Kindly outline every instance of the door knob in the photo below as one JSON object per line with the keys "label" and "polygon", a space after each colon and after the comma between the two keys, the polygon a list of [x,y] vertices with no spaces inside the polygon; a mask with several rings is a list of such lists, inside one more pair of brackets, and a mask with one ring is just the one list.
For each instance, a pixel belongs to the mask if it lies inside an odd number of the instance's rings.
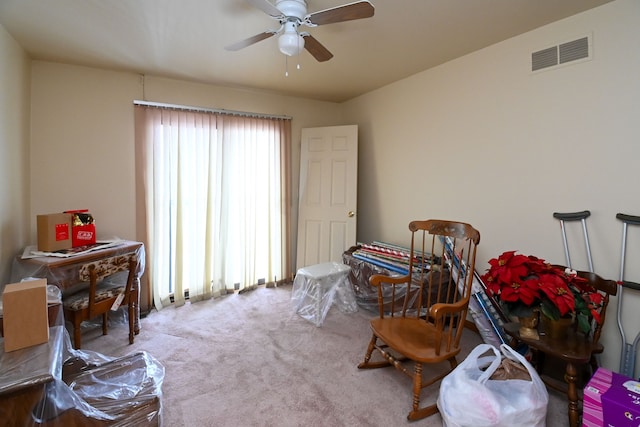
{"label": "door knob", "polygon": [[349,211],[348,213],[348,217],[350,217],[350,218],[355,216],[355,212],[353,211]]}

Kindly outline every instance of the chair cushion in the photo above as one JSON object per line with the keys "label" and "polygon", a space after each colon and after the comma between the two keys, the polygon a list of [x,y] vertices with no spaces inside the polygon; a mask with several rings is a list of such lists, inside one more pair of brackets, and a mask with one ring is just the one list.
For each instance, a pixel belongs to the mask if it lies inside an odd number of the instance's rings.
{"label": "chair cushion", "polygon": [[[67,297],[63,298],[63,304],[66,309],[75,311],[85,309],[88,307],[89,301],[89,289],[85,289]],[[125,285],[116,285],[108,283],[102,283],[97,285],[95,303],[107,299],[117,297],[118,294],[123,293],[125,289]]]}

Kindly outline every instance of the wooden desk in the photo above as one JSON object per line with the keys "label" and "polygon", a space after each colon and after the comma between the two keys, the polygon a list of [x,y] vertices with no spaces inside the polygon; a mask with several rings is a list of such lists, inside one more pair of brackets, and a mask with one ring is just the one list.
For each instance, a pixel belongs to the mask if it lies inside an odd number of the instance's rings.
{"label": "wooden desk", "polygon": [[[75,292],[83,285],[79,278],[79,270],[84,264],[113,256],[134,253],[138,255],[139,262],[136,274],[135,285],[139,291],[140,283],[140,278],[144,272],[145,264],[145,249],[143,243],[123,240],[121,244],[69,257],[60,257],[48,256],[33,258],[24,258],[20,255],[13,259],[11,282],[17,282],[27,277],[46,278],[48,284],[58,286],[64,295]],[[139,300],[135,302],[134,312],[135,316],[135,324],[134,331],[137,335],[140,330],[140,310]]]}

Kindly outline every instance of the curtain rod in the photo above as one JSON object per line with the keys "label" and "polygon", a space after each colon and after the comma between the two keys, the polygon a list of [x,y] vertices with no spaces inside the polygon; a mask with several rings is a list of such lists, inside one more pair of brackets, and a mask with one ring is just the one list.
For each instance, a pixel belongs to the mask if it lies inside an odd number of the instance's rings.
{"label": "curtain rod", "polygon": [[187,106],[175,104],[153,102],[138,100],[133,100],[134,105],[140,105],[153,107],[198,112],[213,113],[248,117],[259,118],[276,119],[291,120],[293,117],[281,115],[273,115],[258,113],[246,112],[221,109],[214,109],[199,107]]}

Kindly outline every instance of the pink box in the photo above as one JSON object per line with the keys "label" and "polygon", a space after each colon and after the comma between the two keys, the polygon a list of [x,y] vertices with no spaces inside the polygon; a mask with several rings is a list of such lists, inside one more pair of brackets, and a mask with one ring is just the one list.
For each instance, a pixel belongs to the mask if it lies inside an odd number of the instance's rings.
{"label": "pink box", "polygon": [[583,398],[583,427],[637,427],[640,423],[640,382],[628,377],[611,371],[601,367],[597,370],[584,389]]}

